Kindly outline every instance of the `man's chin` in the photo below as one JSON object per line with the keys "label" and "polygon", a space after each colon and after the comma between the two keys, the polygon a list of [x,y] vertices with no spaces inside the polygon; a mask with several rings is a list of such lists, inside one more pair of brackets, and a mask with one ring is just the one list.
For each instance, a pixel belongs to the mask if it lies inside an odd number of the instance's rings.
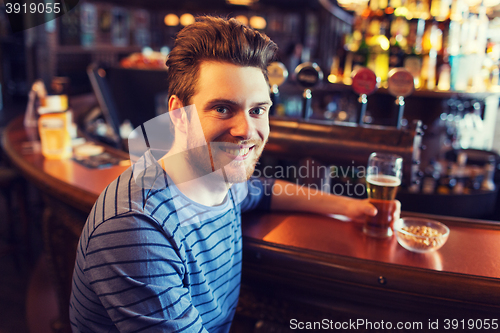
{"label": "man's chin", "polygon": [[233,162],[223,168],[224,178],[227,183],[240,183],[245,182],[250,179],[253,173],[255,168],[255,163],[251,166],[241,165]]}
{"label": "man's chin", "polygon": [[227,174],[225,180],[227,184],[232,184],[243,183],[247,181],[248,181],[249,177],[247,179],[246,175],[245,177],[237,177],[227,176]]}

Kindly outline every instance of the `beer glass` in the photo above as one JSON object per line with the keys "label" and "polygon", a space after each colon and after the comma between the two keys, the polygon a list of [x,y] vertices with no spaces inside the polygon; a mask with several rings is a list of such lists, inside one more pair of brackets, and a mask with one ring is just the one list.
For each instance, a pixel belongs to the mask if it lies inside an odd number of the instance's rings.
{"label": "beer glass", "polygon": [[402,164],[403,160],[400,156],[392,154],[386,154],[374,152],[370,156],[368,162],[368,166],[366,174],[367,192],[370,203],[374,205],[378,211],[377,215],[373,217],[369,216],[366,220],[363,227],[363,232],[368,235],[376,237],[389,237],[393,235],[393,219],[396,206],[394,202],[398,188],[401,184],[402,170]]}

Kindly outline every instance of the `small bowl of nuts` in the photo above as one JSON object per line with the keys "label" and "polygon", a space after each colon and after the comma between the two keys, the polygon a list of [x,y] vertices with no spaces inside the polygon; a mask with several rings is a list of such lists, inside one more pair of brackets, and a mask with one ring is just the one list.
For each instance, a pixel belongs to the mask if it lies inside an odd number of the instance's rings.
{"label": "small bowl of nuts", "polygon": [[394,229],[398,243],[406,249],[413,252],[422,253],[434,251],[442,247],[447,241],[450,231],[447,226],[437,221],[412,217],[398,219],[394,224]]}

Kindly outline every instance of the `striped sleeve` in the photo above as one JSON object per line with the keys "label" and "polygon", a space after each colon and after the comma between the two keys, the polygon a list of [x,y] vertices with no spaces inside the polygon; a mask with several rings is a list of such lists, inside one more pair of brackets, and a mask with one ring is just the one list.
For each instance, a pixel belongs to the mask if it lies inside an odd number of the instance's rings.
{"label": "striped sleeve", "polygon": [[168,235],[149,217],[129,213],[103,221],[94,231],[90,237],[85,250],[85,265],[82,269],[89,281],[89,284],[98,297],[119,332],[207,332],[202,323],[200,315],[192,303],[190,292],[186,285],[186,273],[185,260],[172,241],[172,235]]}

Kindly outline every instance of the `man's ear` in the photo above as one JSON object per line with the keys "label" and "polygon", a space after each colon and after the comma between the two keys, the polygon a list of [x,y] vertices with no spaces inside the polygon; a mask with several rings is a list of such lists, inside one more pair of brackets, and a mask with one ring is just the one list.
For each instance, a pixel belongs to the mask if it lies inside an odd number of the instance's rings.
{"label": "man's ear", "polygon": [[176,95],[172,95],[169,99],[168,106],[169,104],[169,112],[172,122],[176,129],[184,133],[188,132],[187,131],[188,121],[187,115],[182,102]]}

